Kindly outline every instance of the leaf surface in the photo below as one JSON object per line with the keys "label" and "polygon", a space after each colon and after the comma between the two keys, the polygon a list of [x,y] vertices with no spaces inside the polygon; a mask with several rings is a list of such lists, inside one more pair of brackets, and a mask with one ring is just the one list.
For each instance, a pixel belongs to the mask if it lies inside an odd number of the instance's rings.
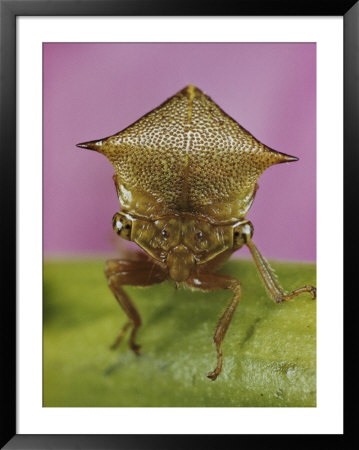
{"label": "leaf surface", "polygon": [[[307,293],[285,304],[277,305],[268,298],[252,261],[236,260],[225,264],[220,272],[240,278],[243,288],[243,295],[223,343],[224,362],[223,371],[216,381],[209,380],[205,375],[215,367],[216,355],[212,335],[218,319],[230,300],[231,293],[223,290],[210,292],[193,291],[185,289],[176,290],[171,281],[145,288],[125,287],[141,314],[143,324],[138,333],[138,341],[142,346],[142,355],[138,357],[127,347],[127,337],[114,352],[109,349],[121,327],[126,323],[126,318],[107,286],[103,270],[104,261],[78,261],[44,262],[44,406],[62,407],[151,406],[249,407],[316,406],[316,304]],[[315,264],[272,262],[282,286],[289,290],[308,284],[315,284]]]}

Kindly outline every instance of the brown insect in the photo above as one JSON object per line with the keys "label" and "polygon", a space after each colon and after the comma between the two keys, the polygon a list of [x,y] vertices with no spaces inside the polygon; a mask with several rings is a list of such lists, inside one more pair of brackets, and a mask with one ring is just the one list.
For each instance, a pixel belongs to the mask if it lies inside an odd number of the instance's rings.
{"label": "brown insect", "polygon": [[123,285],[147,286],[170,279],[178,285],[204,290],[230,289],[233,293],[233,297],[217,323],[213,338],[217,352],[217,366],[207,376],[214,381],[221,372],[223,361],[221,345],[241,296],[241,282],[235,278],[214,272],[235,251],[244,245],[248,246],[269,295],[279,304],[307,291],[316,298],[316,288],[308,285],[287,293],[281,288],[268,263],[252,242],[253,226],[245,217],[253,201],[257,187],[257,179],[265,169],[274,164],[296,161],[297,158],[276,151],[264,145],[219,108],[209,97],[196,87],[190,85],[122,131],[110,137],[79,144],[78,147],[98,151],[109,159],[115,170],[114,181],[122,209],[113,216],[113,228],[122,238],[136,242],[151,258],[147,260],[135,261],[114,259],[107,261],[105,271],[110,289],[128,317],[128,321],[120,332],[113,346],[117,347],[127,330],[131,329],[129,346],[137,355],[141,350],[135,339],[141,320],[139,313],[123,289]]}

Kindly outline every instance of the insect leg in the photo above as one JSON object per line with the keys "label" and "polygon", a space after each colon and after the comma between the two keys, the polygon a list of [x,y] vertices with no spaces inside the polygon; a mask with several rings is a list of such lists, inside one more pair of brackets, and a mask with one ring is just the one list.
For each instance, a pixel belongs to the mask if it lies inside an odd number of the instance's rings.
{"label": "insect leg", "polygon": [[217,364],[214,370],[206,375],[206,376],[214,381],[221,372],[223,363],[223,355],[221,349],[222,343],[236,308],[239,302],[241,294],[241,284],[239,280],[228,276],[216,274],[201,274],[197,277],[189,280],[188,284],[193,287],[206,290],[228,289],[233,291],[233,296],[229,304],[223,313],[218,322],[213,336],[213,340],[216,346],[217,356]]}
{"label": "insect leg", "polygon": [[159,267],[148,261],[111,260],[106,262],[105,272],[109,286],[119,304],[126,314],[129,320],[124,326],[120,332],[111,348],[116,349],[129,328],[132,328],[129,343],[130,348],[138,355],[140,352],[140,346],[135,343],[135,339],[137,331],[141,324],[141,318],[135,306],[121,286],[127,285],[140,286],[147,286],[164,281],[166,275]]}
{"label": "insect leg", "polygon": [[261,254],[250,238],[248,238],[246,243],[251,253],[254,260],[259,273],[270,296],[274,299],[276,303],[281,303],[284,301],[288,301],[300,294],[307,292],[311,294],[312,298],[315,299],[316,297],[316,288],[312,286],[308,285],[301,287],[290,292],[287,294],[279,284],[274,274],[273,270],[270,266],[268,262]]}

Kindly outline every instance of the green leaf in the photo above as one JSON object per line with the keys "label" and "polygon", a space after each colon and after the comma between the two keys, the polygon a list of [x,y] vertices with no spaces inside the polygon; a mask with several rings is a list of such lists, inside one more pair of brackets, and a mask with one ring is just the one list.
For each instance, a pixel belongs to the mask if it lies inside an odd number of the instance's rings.
{"label": "green leaf", "polygon": [[[243,294],[223,344],[224,364],[222,374],[213,382],[205,376],[216,365],[216,354],[212,336],[217,320],[229,302],[232,294],[224,290],[209,292],[193,291],[185,289],[176,290],[171,281],[145,288],[125,287],[141,314],[143,323],[138,334],[138,341],[142,346],[142,355],[138,357],[127,346],[126,338],[115,352],[108,349],[127,319],[108,288],[103,270],[104,261],[84,261],[44,262],[44,406],[60,407],[153,406],[260,406],[316,406],[316,304],[307,293],[278,306],[267,295],[252,261],[238,260],[229,262],[219,271],[240,278],[243,288]],[[315,285],[315,264],[272,262],[282,286],[288,291],[309,283]]]}

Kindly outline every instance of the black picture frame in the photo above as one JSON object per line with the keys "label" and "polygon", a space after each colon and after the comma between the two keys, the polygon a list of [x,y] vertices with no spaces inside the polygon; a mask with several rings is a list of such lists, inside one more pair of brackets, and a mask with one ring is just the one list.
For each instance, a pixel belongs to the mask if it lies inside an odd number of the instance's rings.
{"label": "black picture frame", "polygon": [[[12,449],[84,448],[89,449],[101,448],[138,449],[196,448],[204,446],[210,448],[241,444],[254,445],[269,439],[276,440],[276,446],[287,445],[284,441],[295,437],[282,434],[280,442],[277,435],[203,435],[83,435],[16,435],[16,195],[16,17],[21,16],[245,16],[342,16],[344,20],[344,181],[345,235],[349,237],[344,243],[345,261],[355,261],[353,254],[356,248],[356,232],[355,189],[354,178],[358,169],[359,119],[359,0],[340,0],[333,2],[306,0],[295,2],[268,0],[205,2],[194,1],[138,0],[0,0],[1,99],[0,104],[0,122],[1,192],[3,208],[2,233],[2,252],[4,264],[2,269],[1,350],[2,375],[1,394],[1,405],[3,412],[1,424],[1,448]],[[349,392],[356,373],[354,343],[355,298],[345,304],[345,350],[345,410],[349,410],[353,397]],[[328,435],[333,440],[341,440],[354,430],[355,415],[345,417],[344,435]],[[355,263],[348,264],[344,276],[345,292],[351,292],[350,281],[356,279],[354,272]],[[296,437],[301,445],[313,442],[318,435],[301,435]]]}

